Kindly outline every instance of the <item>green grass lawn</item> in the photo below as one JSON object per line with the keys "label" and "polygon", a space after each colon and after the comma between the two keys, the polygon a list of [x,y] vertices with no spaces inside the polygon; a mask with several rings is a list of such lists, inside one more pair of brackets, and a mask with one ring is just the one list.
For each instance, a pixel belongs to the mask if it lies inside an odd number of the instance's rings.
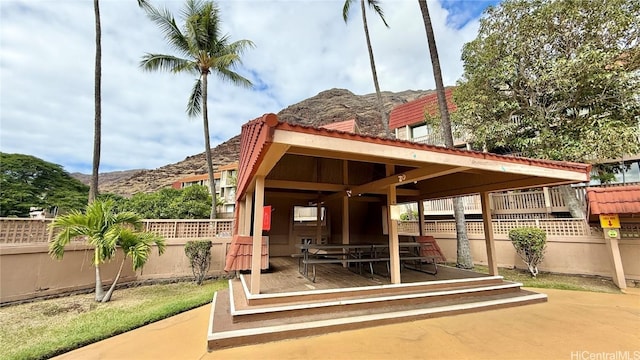
{"label": "green grass lawn", "polygon": [[207,281],[201,287],[189,282],[142,286],[116,290],[110,302],[103,304],[94,302],[94,294],[77,295],[0,308],[0,359],[42,359],[57,355],[100,340],[134,329],[147,324],[211,302],[214,292],[227,286],[227,280]]}
{"label": "green grass lawn", "polygon": [[[545,288],[568,290],[588,291],[612,293],[621,293],[618,287],[613,283],[611,279],[595,276],[567,275],[554,273],[540,272],[535,279],[527,270],[519,269],[499,268],[499,275],[503,276],[505,280],[522,283],[524,287]],[[488,273],[488,266],[476,265],[474,271],[484,273]]]}

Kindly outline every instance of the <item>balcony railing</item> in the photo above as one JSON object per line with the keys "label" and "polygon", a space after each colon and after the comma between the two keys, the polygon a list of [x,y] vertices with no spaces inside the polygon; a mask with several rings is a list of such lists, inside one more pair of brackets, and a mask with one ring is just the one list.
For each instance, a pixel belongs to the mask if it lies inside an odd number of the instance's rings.
{"label": "balcony railing", "polygon": [[[549,189],[518,192],[514,192],[494,193],[490,194],[490,207],[493,215],[507,215],[517,217],[516,214],[537,214],[538,218],[543,214],[547,214],[557,212],[568,212],[569,210],[564,201],[558,188],[547,188]],[[453,215],[453,204],[451,199],[438,199],[424,202],[424,215]],[[482,214],[481,202],[479,195],[472,195],[462,197],[465,211],[465,214]],[[577,198],[582,204],[586,204],[584,187],[575,187],[574,189]]]}
{"label": "balcony railing", "polygon": [[[507,236],[509,231],[514,228],[527,227],[536,227],[545,231],[548,236],[586,236],[590,234],[590,230],[588,225],[584,220],[580,219],[515,219],[513,220],[492,220],[493,229],[494,235]],[[429,235],[448,234],[456,234],[456,222],[453,220],[438,220],[434,221],[425,221],[424,233]],[[415,236],[419,234],[419,225],[418,221],[400,221],[398,224],[398,234],[403,235]],[[466,222],[467,233],[470,235],[484,235],[484,226],[482,221],[471,220]],[[639,229],[625,229],[629,237],[633,237],[634,232]]]}

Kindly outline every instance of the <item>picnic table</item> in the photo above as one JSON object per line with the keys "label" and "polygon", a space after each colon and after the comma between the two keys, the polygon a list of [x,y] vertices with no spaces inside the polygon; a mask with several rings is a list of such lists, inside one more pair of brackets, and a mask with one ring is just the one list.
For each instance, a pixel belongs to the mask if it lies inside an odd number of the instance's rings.
{"label": "picnic table", "polygon": [[[302,251],[291,255],[299,259],[299,272],[308,279],[315,283],[316,277],[316,265],[321,264],[336,264],[340,263],[350,268],[354,264],[361,275],[364,266],[368,266],[369,273],[374,276],[374,263],[381,262],[386,263],[387,269],[387,277],[390,273],[390,253],[388,244],[315,244],[306,242],[295,246]],[[425,253],[423,248],[429,246],[429,243],[411,242],[399,242],[400,260],[403,266],[407,268],[436,275],[437,271],[437,266],[436,259],[432,256]],[[425,263],[433,265],[433,270],[423,269]]]}

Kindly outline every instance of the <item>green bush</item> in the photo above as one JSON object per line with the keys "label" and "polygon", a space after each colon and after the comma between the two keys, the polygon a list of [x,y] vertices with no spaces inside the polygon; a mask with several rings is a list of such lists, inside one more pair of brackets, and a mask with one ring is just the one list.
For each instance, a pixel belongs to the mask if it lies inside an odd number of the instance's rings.
{"label": "green bush", "polygon": [[208,240],[199,240],[195,241],[188,241],[185,245],[184,252],[189,259],[196,284],[201,285],[209,269],[211,260],[211,253],[212,241]]}
{"label": "green bush", "polygon": [[533,227],[523,227],[510,230],[509,233],[509,237],[517,253],[527,265],[529,270],[533,277],[537,277],[538,271],[537,266],[542,262],[546,248],[546,233],[541,229]]}

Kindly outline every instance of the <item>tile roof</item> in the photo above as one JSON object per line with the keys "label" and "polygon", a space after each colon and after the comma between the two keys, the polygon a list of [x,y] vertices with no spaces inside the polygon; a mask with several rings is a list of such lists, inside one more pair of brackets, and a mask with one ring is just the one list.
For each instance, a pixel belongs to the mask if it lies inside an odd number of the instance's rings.
{"label": "tile roof", "polygon": [[[413,101],[399,105],[391,110],[389,122],[389,128],[393,130],[407,125],[411,125],[425,121],[424,120],[424,115],[425,111],[431,115],[436,117],[439,112],[437,94],[435,91],[433,93],[422,97]],[[445,95],[449,111],[452,112],[456,111],[457,107],[453,101],[453,88],[445,88]]]}
{"label": "tile roof", "polygon": [[[252,256],[253,240],[252,236],[246,236],[234,235],[225,260],[225,271],[251,270]],[[268,265],[269,251],[268,242],[263,236],[262,243],[262,250],[261,269],[267,269],[269,264]]]}
{"label": "tile roof", "polygon": [[357,125],[355,119],[345,120],[347,121],[336,122],[332,123],[321,126],[321,128],[325,128],[326,129],[339,131],[353,133],[359,133]]}
{"label": "tile roof", "polygon": [[587,188],[587,194],[589,205],[590,215],[609,214],[640,214],[640,185],[633,186],[601,187],[591,187]]}
{"label": "tile roof", "polygon": [[236,198],[240,199],[250,184],[251,180],[256,173],[257,168],[272,142],[272,138],[274,129],[279,123],[277,115],[270,113],[250,121],[242,126],[240,145],[239,164],[239,172],[237,180]]}

